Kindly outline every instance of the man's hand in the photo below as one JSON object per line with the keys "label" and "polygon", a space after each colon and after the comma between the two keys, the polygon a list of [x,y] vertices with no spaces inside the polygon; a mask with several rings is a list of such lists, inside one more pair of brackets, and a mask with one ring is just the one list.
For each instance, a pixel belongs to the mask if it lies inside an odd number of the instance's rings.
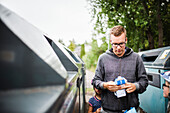
{"label": "man's hand", "polygon": [[106,81],[103,85],[104,88],[110,90],[108,91],[114,92],[122,88],[121,87],[121,86],[116,85],[115,82],[111,81],[107,82]]}
{"label": "man's hand", "polygon": [[121,89],[126,89],[127,93],[131,93],[135,91],[136,89],[136,88],[135,84],[127,82]]}

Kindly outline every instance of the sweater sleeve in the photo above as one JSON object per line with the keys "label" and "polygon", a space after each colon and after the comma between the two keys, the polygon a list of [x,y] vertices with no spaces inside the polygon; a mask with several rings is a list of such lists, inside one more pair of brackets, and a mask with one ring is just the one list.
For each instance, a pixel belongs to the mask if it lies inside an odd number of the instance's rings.
{"label": "sweater sleeve", "polygon": [[138,62],[136,72],[137,70],[137,79],[136,86],[138,86],[137,89],[138,93],[143,93],[146,89],[148,85],[148,79],[144,65],[141,57],[138,55]]}
{"label": "sweater sleeve", "polygon": [[104,79],[104,67],[102,61],[102,57],[100,56],[98,60],[97,67],[96,68],[95,75],[93,79],[93,83],[96,88],[100,89],[104,89],[103,86],[104,81],[103,83]]}

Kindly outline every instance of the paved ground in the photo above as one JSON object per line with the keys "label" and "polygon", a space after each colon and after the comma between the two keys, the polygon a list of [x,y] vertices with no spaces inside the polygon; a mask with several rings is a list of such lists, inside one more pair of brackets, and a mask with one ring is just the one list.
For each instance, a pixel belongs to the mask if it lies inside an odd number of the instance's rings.
{"label": "paved ground", "polygon": [[94,93],[93,86],[91,85],[91,81],[94,76],[94,72],[92,72],[88,70],[86,70],[85,84],[86,88],[86,97],[87,109],[88,111],[88,101],[93,95],[94,97]]}
{"label": "paved ground", "polygon": [[86,92],[86,100],[88,103],[89,98],[93,96],[94,94],[93,86],[91,85],[91,81],[94,76],[94,72],[92,72],[88,70],[86,70],[86,76],[85,80]]}

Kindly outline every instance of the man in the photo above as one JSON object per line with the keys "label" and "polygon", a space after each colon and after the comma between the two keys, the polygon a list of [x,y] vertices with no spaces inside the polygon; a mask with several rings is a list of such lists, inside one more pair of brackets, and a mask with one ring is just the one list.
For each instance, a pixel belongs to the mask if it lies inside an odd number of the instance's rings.
{"label": "man", "polygon": [[[123,27],[119,25],[112,28],[110,34],[110,42],[112,46],[111,50],[107,51],[101,55],[99,57],[97,66],[94,79],[93,82],[96,87],[103,90],[102,91],[101,97],[102,103],[102,107],[104,111],[104,112],[113,113],[121,113],[125,111],[125,110],[129,110],[132,107],[138,108],[139,106],[138,93],[142,93],[145,91],[148,84],[148,81],[145,69],[141,57],[131,49],[125,46],[127,42],[126,31]],[[118,76],[124,77],[127,81],[127,82],[124,86],[118,85],[116,85],[114,81]],[[126,92],[126,96],[118,98],[115,94],[116,91],[120,90],[124,88]]]}
{"label": "man", "polygon": [[168,71],[162,74],[160,74],[166,81],[165,80],[165,84],[163,84],[163,95],[166,99],[167,97],[169,101],[168,100],[167,113],[170,113],[170,71]]}

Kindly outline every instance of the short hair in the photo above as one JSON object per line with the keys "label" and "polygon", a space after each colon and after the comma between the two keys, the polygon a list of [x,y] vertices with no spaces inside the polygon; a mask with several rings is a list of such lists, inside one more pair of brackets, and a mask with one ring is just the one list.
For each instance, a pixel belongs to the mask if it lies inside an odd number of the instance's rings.
{"label": "short hair", "polygon": [[125,33],[125,37],[126,35],[126,30],[123,26],[119,25],[118,25],[116,26],[115,26],[111,29],[110,34],[110,35],[119,36],[123,33]]}

